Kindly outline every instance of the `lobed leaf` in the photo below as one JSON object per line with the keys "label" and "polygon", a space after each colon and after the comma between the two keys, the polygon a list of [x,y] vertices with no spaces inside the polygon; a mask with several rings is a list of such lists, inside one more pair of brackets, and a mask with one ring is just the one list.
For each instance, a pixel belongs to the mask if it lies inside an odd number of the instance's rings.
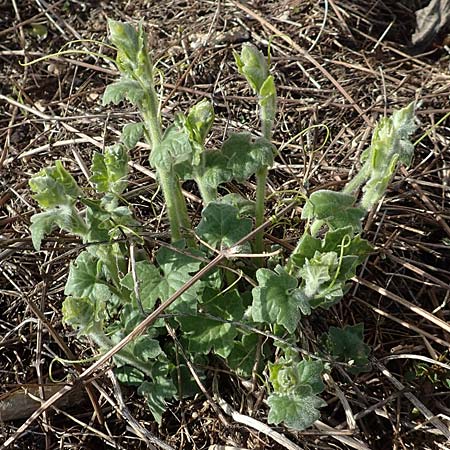
{"label": "lobed leaf", "polygon": [[320,418],[320,412],[318,408],[323,407],[327,405],[325,401],[316,395],[304,396],[271,394],[268,398],[268,404],[270,408],[268,416],[268,423],[277,425],[283,422],[287,426],[297,430],[301,431],[311,426],[314,422]]}
{"label": "lobed leaf", "polygon": [[258,339],[259,339],[257,334],[252,333],[243,335],[241,341],[235,341],[231,352],[227,358],[227,363],[230,368],[240,376],[247,377],[251,376],[254,367],[257,360]]}
{"label": "lobed leaf", "polygon": [[302,219],[315,219],[325,221],[331,229],[337,229],[352,226],[355,231],[361,230],[361,221],[365,215],[365,210],[354,206],[355,198],[353,195],[327,190],[318,190],[311,195],[303,209],[302,214]]}
{"label": "lobed leaf", "polygon": [[87,251],[83,251],[76,259],[75,261],[70,263],[69,273],[64,292],[65,294],[80,298],[85,297],[90,297],[100,280],[101,270],[98,259]]}
{"label": "lobed leaf", "polygon": [[144,134],[145,127],[143,122],[139,122],[137,123],[129,123],[124,126],[122,130],[121,139],[124,145],[129,149],[133,149]]}
{"label": "lobed leaf", "polygon": [[191,108],[187,116],[184,121],[184,126],[191,140],[202,146],[204,145],[206,137],[210,130],[214,121],[214,110],[212,104],[209,100],[204,99]]}
{"label": "lobed leaf", "polygon": [[136,287],[132,272],[127,273],[121,280],[121,285],[131,291],[131,298],[135,301],[137,301],[135,294],[137,288],[142,305],[145,310],[150,311],[153,309],[160,295],[160,286],[162,279],[159,269],[147,261],[137,261],[135,265],[135,273],[138,285]]}
{"label": "lobed leaf", "polygon": [[321,361],[307,360],[303,360],[299,362],[291,359],[280,358],[278,362],[274,364],[269,363],[270,375],[270,381],[274,391],[269,395],[268,402],[270,409],[268,419],[269,423],[278,424],[282,422],[286,425],[298,430],[302,430],[308,427],[321,417],[318,408],[326,406],[325,402],[316,395],[324,390],[324,385],[322,381],[323,364]]}
{"label": "lobed leaf", "polygon": [[131,79],[124,78],[116,82],[109,84],[106,88],[104,92],[102,101],[103,107],[111,103],[117,105],[124,100],[127,100],[134,105],[140,107],[145,93],[139,82]]}
{"label": "lobed leaf", "polygon": [[192,178],[192,169],[196,156],[197,149],[190,140],[188,135],[178,122],[170,126],[165,132],[161,142],[152,151],[150,157],[150,164],[154,167],[165,172],[172,172],[176,173],[183,179]]}
{"label": "lobed leaf", "polygon": [[289,275],[283,267],[277,266],[275,271],[263,268],[258,269],[256,273],[258,284],[252,291],[253,301],[251,309],[253,320],[257,322],[264,322],[283,325],[290,333],[294,332],[302,313],[309,314],[310,310],[307,300],[297,288],[297,280],[293,276]]}
{"label": "lobed leaf", "polygon": [[[220,356],[226,359],[234,347],[234,339],[238,333],[235,326],[229,323],[225,323],[203,315],[194,316],[178,317],[178,321],[188,342],[188,348],[191,353],[195,353],[207,354],[212,350]],[[213,289],[205,288],[202,298],[201,306],[201,311],[225,320],[241,320],[244,310],[239,293],[235,290],[233,290],[222,293]]]}
{"label": "lobed leaf", "polygon": [[230,171],[232,179],[238,181],[244,181],[263,167],[268,166],[272,166],[273,162],[273,147],[269,140],[262,137],[255,138],[249,133],[233,133],[224,143],[221,152],[227,161],[226,168]]}
{"label": "lobed leaf", "polygon": [[144,381],[138,388],[138,393],[143,396],[144,396],[155,419],[158,424],[161,424],[163,414],[167,408],[167,403],[166,399],[171,399],[176,395],[177,391],[169,374],[169,367],[168,362],[157,362],[152,368],[152,374],[153,382]]}
{"label": "lobed leaf", "polygon": [[196,231],[199,236],[210,245],[217,248],[226,248],[230,247],[250,232],[252,228],[252,223],[250,219],[246,218],[240,218],[238,209],[226,203],[214,202],[210,202],[202,212],[202,218],[198,226]]}
{"label": "lobed leaf", "polygon": [[368,371],[370,367],[368,357],[370,353],[370,347],[364,343],[364,324],[360,323],[353,326],[347,326],[343,328],[330,327],[328,334],[324,336],[325,346],[333,357],[338,361],[349,364],[348,371],[356,375],[362,372]]}
{"label": "lobed leaf", "polygon": [[57,227],[77,235],[81,237],[85,238],[88,232],[88,226],[80,216],[74,206],[61,204],[61,206],[57,206],[42,212],[35,214],[31,217],[31,223],[30,228],[33,245],[36,250],[39,251],[41,246],[42,240],[45,235],[49,234]]}
{"label": "lobed leaf", "polygon": [[95,184],[98,191],[104,193],[108,192],[116,194],[120,194],[127,188],[128,160],[127,152],[124,146],[120,144],[117,144],[112,146],[106,147],[103,154],[95,152],[93,156],[91,171],[92,172],[91,181]]}
{"label": "lobed leaf", "polygon": [[30,187],[34,193],[33,197],[43,209],[58,207],[64,205],[73,205],[82,193],[75,180],[70,173],[66,171],[61,161],[56,161],[54,166],[45,168],[35,175],[29,181]]}

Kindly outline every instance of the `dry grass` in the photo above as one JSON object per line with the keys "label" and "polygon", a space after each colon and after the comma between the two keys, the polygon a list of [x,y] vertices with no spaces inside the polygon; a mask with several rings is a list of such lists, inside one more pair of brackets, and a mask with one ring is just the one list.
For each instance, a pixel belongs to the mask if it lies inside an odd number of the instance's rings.
{"label": "dry grass", "polygon": [[[99,57],[80,54],[54,58],[25,67],[20,64],[57,51],[75,39],[105,39],[107,17],[135,21],[143,19],[164,76],[164,118],[171,119],[177,110],[184,110],[202,97],[212,98],[218,118],[209,145],[214,146],[232,129],[256,129],[253,96],[234,68],[232,51],[248,40],[265,49],[271,40],[273,71],[277,81],[280,108],[274,141],[283,150],[269,178],[272,206],[301,188],[310,191],[342,185],[357,168],[358,155],[367,146],[374,120],[415,99],[420,101],[416,152],[412,166],[397,173],[382,204],[370,216],[365,228],[365,237],[376,244],[378,252],[367,260],[345,300],[325,313],[313,315],[302,324],[302,344],[314,350],[317,337],[330,326],[365,322],[366,340],[372,347],[372,371],[352,379],[343,372],[333,371],[326,391],[327,408],[322,410],[322,422],[302,434],[278,427],[280,433],[303,449],[359,448],[382,449],[445,449],[450,421],[449,371],[450,227],[450,186],[449,119],[435,126],[450,110],[450,55],[438,42],[425,54],[412,56],[406,47],[414,27],[414,9],[424,1],[395,1],[329,0],[325,2],[291,0],[251,1],[245,5],[233,1],[169,0],[162,2],[133,2],[59,1],[50,6],[42,0],[0,2],[0,144],[0,401],[25,388],[40,398],[50,394],[49,365],[56,355],[73,360],[93,355],[90,344],[78,341],[73,331],[62,326],[60,310],[69,259],[80,245],[68,235],[57,234],[45,241],[45,251],[33,252],[29,231],[30,217],[36,211],[27,183],[32,174],[60,158],[82,184],[87,185],[85,168],[95,147],[114,142],[123,124],[136,115],[132,109],[100,107],[104,86],[116,77],[113,67]],[[159,430],[134,392],[117,386],[108,373],[98,373],[89,385],[91,402],[80,388],[67,403],[45,411],[10,447],[21,449],[84,448],[207,448],[213,444],[252,449],[285,447],[226,412],[218,414],[202,395],[172,406]],[[147,167],[148,147],[134,149],[129,198],[147,232],[166,233],[156,182],[142,166]],[[211,381],[219,380],[219,393],[237,411],[265,423],[264,391],[249,392],[238,377],[210,368],[207,389],[211,392]],[[269,237],[289,245],[299,234],[298,215],[289,213],[282,225],[272,227]],[[0,443],[14,435],[26,416],[1,424]],[[88,41],[67,46],[112,55],[111,50]],[[44,24],[49,34],[43,39],[33,34],[32,24]],[[190,194],[193,218],[199,214],[195,191]],[[71,370],[59,366],[52,375],[62,380]],[[252,193],[252,184],[231,187]],[[287,141],[309,127],[301,138]]]}

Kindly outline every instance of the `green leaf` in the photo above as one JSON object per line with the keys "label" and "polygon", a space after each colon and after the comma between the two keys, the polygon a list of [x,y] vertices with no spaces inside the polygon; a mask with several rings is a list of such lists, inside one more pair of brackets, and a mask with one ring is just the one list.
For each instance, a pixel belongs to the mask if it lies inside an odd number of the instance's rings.
{"label": "green leaf", "polygon": [[192,177],[192,167],[195,159],[196,151],[198,150],[190,140],[188,135],[182,127],[180,127],[180,123],[176,122],[167,129],[160,143],[152,151],[150,157],[150,164],[154,167],[165,172],[175,171],[183,180],[188,177]]}
{"label": "green leaf", "polygon": [[291,256],[292,260],[297,267],[303,267],[307,259],[312,259],[316,252],[324,253],[331,252],[335,252],[339,255],[348,256],[357,256],[359,264],[374,250],[368,241],[363,239],[358,235],[354,236],[354,230],[352,226],[346,227],[328,231],[325,235],[324,239],[313,238],[309,233],[305,233],[301,238],[294,252]]}
{"label": "green leaf", "polygon": [[253,369],[255,365],[257,348],[258,348],[258,335],[253,333],[247,335],[243,335],[242,340],[235,342],[232,350],[227,359],[227,363],[231,370],[233,370],[237,375],[245,377],[251,376]]}
{"label": "green leaf", "polygon": [[[142,305],[145,310],[152,311],[160,295],[160,286],[162,279],[160,272],[155,266],[146,261],[137,261],[135,265],[135,272],[138,283],[137,287]],[[121,285],[131,291],[131,298],[135,301],[137,300],[135,296],[135,288],[136,288],[132,273],[130,271],[121,281]]]}
{"label": "green leaf", "polygon": [[414,147],[410,140],[410,136],[416,129],[414,118],[414,102],[402,109],[395,111],[391,117],[382,118],[377,124],[373,133],[371,145],[361,156],[362,167],[351,181],[344,188],[345,193],[355,193],[362,185],[363,196],[360,203],[363,209],[370,210],[382,198],[393,175],[399,163],[409,165],[413,155]]}
{"label": "green leaf", "polygon": [[306,396],[271,394],[268,398],[268,404],[270,408],[268,418],[268,423],[277,425],[283,422],[287,426],[297,430],[301,431],[311,426],[314,422],[320,418],[320,411],[317,409],[326,406],[326,402],[316,395]]}
{"label": "green leaf", "polygon": [[132,349],[134,356],[146,362],[150,362],[156,359],[160,355],[162,354],[162,350],[158,341],[149,337],[145,335],[137,338],[133,343],[133,349]]}
{"label": "green leaf", "polygon": [[118,50],[124,53],[131,60],[135,60],[141,47],[141,40],[142,38],[139,34],[141,30],[140,26],[138,32],[131,24],[108,19],[108,27],[109,29],[111,42],[116,46]]}
{"label": "green leaf", "polygon": [[272,124],[274,121],[276,113],[276,91],[274,78],[272,76],[268,76],[261,87],[259,103],[261,107],[263,120],[270,122]]}
{"label": "green leaf", "polygon": [[312,237],[309,233],[304,233],[300,239],[295,251],[291,256],[292,260],[297,267],[303,267],[307,259],[312,259],[317,251],[322,251],[322,242],[320,239]]}
{"label": "green leaf", "polygon": [[122,79],[118,81],[108,85],[105,90],[102,101],[103,107],[111,103],[117,105],[124,100],[127,100],[134,105],[140,107],[142,101],[145,94],[143,89],[137,81],[129,79]]}
{"label": "green leaf", "polygon": [[161,424],[163,414],[167,408],[167,403],[166,399],[171,399],[176,395],[177,391],[168,372],[169,368],[167,362],[163,362],[157,363],[152,367],[152,374],[153,382],[149,382],[145,381],[139,386],[138,391],[140,395],[144,396],[154,417],[158,424]]}
{"label": "green leaf", "polygon": [[83,238],[85,238],[88,232],[88,226],[79,215],[77,210],[72,206],[62,205],[47,210],[43,212],[35,214],[31,217],[31,223],[30,228],[33,245],[36,250],[39,251],[41,246],[42,240],[44,236],[52,232],[57,227],[77,235]]}
{"label": "green leaf", "polygon": [[212,189],[216,189],[220,184],[234,180],[240,182],[245,181],[263,167],[270,167],[273,163],[273,146],[269,141],[262,137],[254,138],[248,133],[234,133],[224,143],[221,150],[207,150],[203,152],[201,161],[197,169],[197,176],[200,182],[208,186]]}
{"label": "green leaf", "polygon": [[353,374],[357,374],[368,371],[370,368],[368,357],[370,353],[370,347],[364,343],[364,324],[360,323],[353,326],[347,326],[343,328],[330,327],[328,334],[324,336],[325,345],[329,352],[337,361],[346,363],[351,366],[346,369]]}
{"label": "green leaf", "polygon": [[226,168],[230,171],[232,179],[241,182],[246,180],[252,175],[265,166],[271,167],[273,163],[273,147],[269,140],[262,137],[253,138],[250,133],[234,133],[225,141],[221,150],[222,155],[226,158],[227,162]]}
{"label": "green leaf", "polygon": [[[201,265],[201,261],[194,256],[205,257],[200,252],[196,252],[192,249],[186,249],[180,248],[178,252],[166,247],[162,247],[158,252],[156,259],[163,274],[162,279],[158,288],[161,300],[166,300],[184,285],[188,281],[192,278],[192,275],[198,271]],[[202,282],[198,282],[179,297],[180,298],[166,310],[169,312],[188,314],[195,314],[197,310],[197,299],[203,287]],[[186,253],[191,252],[193,257]]]}
{"label": "green leaf", "polygon": [[153,67],[146,47],[147,37],[143,30],[142,22],[139,23],[137,31],[131,24],[108,20],[108,26],[110,33],[110,38],[113,44],[117,49],[116,64],[120,71],[128,76],[141,78],[146,81],[152,81],[152,73]]}
{"label": "green leaf", "polygon": [[142,137],[144,133],[145,127],[143,121],[138,123],[129,123],[124,126],[122,130],[121,139],[124,145],[129,149],[133,149]]}
{"label": "green leaf", "polygon": [[120,144],[116,144],[105,148],[104,154],[94,153],[92,163],[91,171],[92,173],[91,180],[96,186],[98,192],[110,192],[116,194],[121,194],[127,186],[128,162],[128,157],[127,152],[124,146]]}
{"label": "green leaf", "polygon": [[71,262],[68,277],[64,291],[65,295],[72,295],[75,297],[89,297],[93,292],[98,282],[100,275],[99,262],[97,258],[86,251],[84,251],[78,256],[74,262]]}
{"label": "green leaf", "polygon": [[54,166],[45,168],[31,178],[29,182],[30,187],[34,193],[33,197],[43,209],[58,207],[64,205],[73,205],[82,193],[73,177],[65,169],[60,161],[56,161]]}
{"label": "green leaf", "polygon": [[[231,353],[237,333],[236,327],[234,325],[215,320],[206,316],[198,315],[200,316],[192,316],[180,317],[177,319],[180,324],[183,331],[183,336],[187,338],[189,351],[194,354],[200,353],[207,354],[212,350],[217,354],[225,358]],[[201,306],[201,311],[226,320],[241,320],[244,310],[241,299],[237,291],[233,290],[222,293],[212,289],[206,288],[203,294]]]}
{"label": "green leaf", "polygon": [[309,314],[310,310],[305,298],[297,288],[297,280],[286,272],[281,266],[277,266],[275,271],[263,268],[259,269],[256,273],[258,284],[252,291],[253,303],[251,308],[253,320],[257,322],[265,322],[282,325],[292,334],[295,330],[302,313]]}
{"label": "green leaf", "polygon": [[324,387],[322,380],[322,373],[324,369],[322,361],[306,360],[296,361],[281,357],[278,362],[273,364],[269,363],[270,375],[270,381],[276,394],[290,394],[294,393],[300,395],[304,394],[306,395],[317,394],[323,391]]}
{"label": "green leaf", "polygon": [[234,53],[235,60],[238,67],[239,72],[245,77],[252,88],[257,94],[260,94],[261,89],[265,81],[269,75],[269,70],[267,60],[263,54],[254,46],[250,44],[244,44],[241,50],[241,54]]}
{"label": "green leaf", "polygon": [[144,383],[145,375],[141,371],[133,367],[124,365],[126,366],[116,367],[114,368],[114,372],[120,382],[129,385],[135,386],[139,386],[143,381]]}
{"label": "green leaf", "polygon": [[239,212],[237,208],[227,204],[216,202],[210,202],[202,212],[202,219],[199,224],[196,231],[199,236],[210,245],[217,248],[226,248],[230,247],[250,232],[252,228],[252,223],[250,219],[244,218],[239,218]]}
{"label": "green leaf", "polygon": [[303,209],[302,214],[302,219],[316,219],[325,221],[331,229],[337,229],[351,226],[356,230],[361,230],[361,221],[365,214],[365,210],[354,206],[355,200],[354,196],[340,192],[324,190],[320,190],[315,192],[311,195]]}
{"label": "green leaf", "polygon": [[255,202],[245,198],[239,194],[235,193],[231,193],[223,196],[218,200],[221,202],[230,205],[238,209],[240,217],[254,217],[255,213]]}
{"label": "green leaf", "polygon": [[84,298],[76,298],[68,296],[63,303],[62,308],[63,322],[78,330],[78,336],[87,336],[93,333],[94,334],[101,332],[105,318],[105,304],[100,298],[96,299]]}

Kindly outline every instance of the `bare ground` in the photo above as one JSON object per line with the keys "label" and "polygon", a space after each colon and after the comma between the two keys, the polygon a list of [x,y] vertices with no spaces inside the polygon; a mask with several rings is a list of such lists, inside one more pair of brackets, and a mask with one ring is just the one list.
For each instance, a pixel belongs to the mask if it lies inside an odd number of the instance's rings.
{"label": "bare ground", "polygon": [[[87,185],[85,166],[96,148],[115,141],[123,124],[136,115],[133,109],[101,107],[102,90],[117,76],[113,66],[94,54],[66,54],[29,65],[23,65],[62,48],[114,54],[100,43],[73,40],[90,39],[105,42],[107,18],[143,23],[151,38],[150,45],[163,73],[163,116],[168,119],[206,96],[213,100],[217,117],[210,145],[215,146],[231,129],[252,130],[257,126],[253,95],[235,69],[232,53],[243,42],[252,42],[264,50],[271,41],[272,64],[280,100],[274,143],[283,149],[271,174],[268,213],[295,190],[340,187],[358,168],[358,156],[367,147],[375,120],[414,100],[419,101],[416,152],[412,166],[399,170],[385,198],[366,223],[364,236],[376,245],[378,251],[365,263],[345,300],[327,312],[311,316],[300,331],[303,345],[314,350],[318,336],[330,326],[365,322],[365,341],[372,346],[372,370],[355,378],[334,370],[325,395],[328,406],[322,410],[322,423],[302,433],[279,427],[272,428],[303,449],[445,449],[450,421],[449,328],[450,239],[449,214],[450,135],[449,120],[440,121],[450,110],[450,54],[442,35],[423,53],[415,54],[408,48],[415,24],[414,11],[426,1],[395,1],[329,0],[325,2],[290,0],[245,2],[193,0],[141,1],[56,1],[49,5],[42,0],[0,1],[0,312],[0,403],[16,392],[24,400],[23,388],[39,397],[50,393],[36,387],[51,384],[48,367],[55,356],[85,358],[94,354],[90,344],[77,340],[74,331],[61,324],[61,304],[69,259],[80,244],[69,236],[55,233],[38,254],[32,248],[28,224],[36,206],[28,187],[29,176],[60,158],[82,184]],[[151,448],[211,448],[212,444],[244,448],[289,448],[225,413],[221,418],[202,395],[170,406],[159,429],[135,392],[114,385],[107,373],[99,373],[91,385],[94,403],[76,389],[68,402],[41,415],[20,437],[15,433],[30,413],[0,426],[0,444],[13,435],[17,438],[10,448],[27,449],[78,448]],[[167,229],[161,214],[163,205],[147,163],[148,148],[138,145],[133,154],[131,199],[141,222],[148,231],[164,234]],[[266,424],[265,386],[250,394],[242,380],[218,367],[210,367],[208,386],[218,377],[220,394],[239,412]],[[290,245],[300,233],[298,213],[294,213],[268,231],[268,237]],[[200,211],[192,190],[191,214],[195,221]],[[52,377],[63,380],[67,370],[57,365]],[[254,185],[232,186],[253,195]],[[103,413],[102,423],[94,414],[94,406]],[[289,140],[309,128],[300,138]]]}

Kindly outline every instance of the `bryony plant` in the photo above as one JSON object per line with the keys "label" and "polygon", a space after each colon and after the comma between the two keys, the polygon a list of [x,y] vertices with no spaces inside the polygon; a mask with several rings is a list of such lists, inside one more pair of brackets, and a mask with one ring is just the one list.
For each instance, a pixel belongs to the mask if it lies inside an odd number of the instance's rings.
{"label": "bryony plant", "polygon": [[[275,83],[264,55],[251,45],[245,45],[235,57],[239,72],[243,74],[258,98],[261,127],[260,134],[232,133],[219,149],[205,148],[205,142],[214,121],[213,105],[204,99],[185,114],[177,113],[172,124],[163,130],[154,79],[155,69],[148,50],[142,24],[136,29],[129,24],[109,21],[110,38],[117,51],[116,63],[121,78],[107,87],[103,97],[104,106],[128,101],[140,111],[141,121],[124,125],[121,142],[93,155],[90,179],[97,191],[90,198],[59,161],[32,177],[30,186],[42,211],[32,216],[30,229],[35,249],[40,250],[43,238],[57,227],[79,237],[86,247],[70,265],[62,311],[64,322],[78,330],[78,336],[90,338],[103,353],[121,340],[160,303],[168,299],[202,269],[213,254],[234,246],[264,221],[266,178],[277,152],[271,140],[276,110]],[[176,333],[184,351],[201,376],[211,354],[218,357],[241,377],[250,377],[255,370],[266,374],[270,385],[268,422],[300,429],[308,427],[320,417],[319,408],[327,404],[319,395],[323,390],[322,375],[325,366],[322,359],[334,358],[355,373],[366,369],[368,349],[362,341],[363,327],[332,328],[323,342],[323,350],[313,357],[303,358],[288,345],[265,346],[262,353],[255,329],[294,343],[300,320],[318,308],[328,308],[342,299],[356,270],[373,248],[361,235],[362,221],[370,208],[380,200],[398,164],[409,162],[413,149],[408,138],[414,130],[414,108],[413,104],[378,122],[371,145],[362,156],[362,168],[342,191],[318,190],[305,199],[302,214],[306,226],[293,252],[282,256],[281,263],[271,268],[265,263],[263,231],[258,232],[254,241],[234,249],[233,257],[252,252],[258,257],[257,265],[241,263],[240,270],[246,277],[238,277],[230,261],[210,272],[184,292],[147,331],[115,355],[116,372],[120,380],[135,386],[146,399],[155,419],[160,423],[169,398],[193,394],[195,387],[185,361],[179,360],[178,344],[167,338],[168,329]],[[171,235],[171,244],[162,245],[152,261],[144,252],[129,251],[142,243],[139,225],[123,196],[127,188],[128,152],[143,137],[151,147],[149,162],[156,172],[164,198]],[[197,184],[203,203],[200,223],[192,226],[180,184],[191,179]],[[256,199],[252,201],[235,194],[219,195],[219,188],[223,183],[245,181],[252,177],[256,179]],[[257,354],[263,355],[260,366],[255,364]]]}

